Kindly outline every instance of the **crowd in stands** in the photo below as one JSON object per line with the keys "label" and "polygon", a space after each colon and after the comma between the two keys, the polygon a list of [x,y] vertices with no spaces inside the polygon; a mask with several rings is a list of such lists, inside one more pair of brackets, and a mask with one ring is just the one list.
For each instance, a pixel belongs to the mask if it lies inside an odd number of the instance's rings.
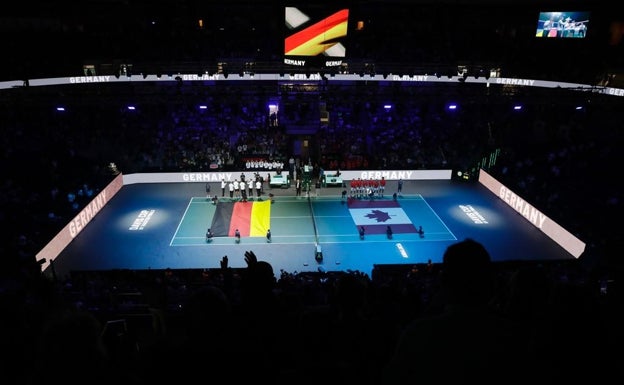
{"label": "crowd in stands", "polygon": [[259,382],[312,384],[328,380],[373,384],[413,383],[415,377],[425,383],[525,383],[538,378],[546,382],[584,383],[622,380],[622,352],[618,347],[623,343],[621,280],[608,281],[586,270],[578,260],[492,263],[486,249],[479,242],[467,239],[448,246],[441,263],[376,266],[371,276],[357,271],[323,272],[274,272],[271,264],[252,251],[245,252],[246,268],[230,268],[225,255],[218,269],[76,271],[56,283],[40,277],[31,281],[30,285],[0,296],[5,313],[0,324],[6,356],[0,365],[4,379],[13,384],[40,384],[58,381],[68,384],[90,383],[145,384],[161,381],[185,382],[205,378],[213,382],[242,381],[250,376]]}
{"label": "crowd in stands", "polygon": [[[270,265],[261,263],[265,276],[254,278],[253,285],[266,285],[265,291],[248,290],[249,271],[226,268],[216,270],[160,271],[76,271],[70,276],[51,282],[40,274],[33,255],[112,178],[108,164],[112,160],[125,172],[212,170],[210,164],[244,170],[249,156],[284,157],[289,153],[287,128],[270,126],[262,102],[244,107],[222,99],[205,109],[148,107],[140,116],[124,110],[117,115],[83,110],[70,118],[49,117],[45,111],[5,110],[3,125],[10,128],[2,139],[4,143],[3,222],[12,224],[2,251],[2,307],[10,309],[1,326],[13,355],[8,373],[24,383],[48,382],[53,368],[74,360],[71,373],[62,372],[66,382],[79,381],[90,372],[105,373],[93,381],[128,383],[149,383],[159,378],[188,378],[204,367],[189,365],[192,355],[206,358],[213,376],[235,373],[241,360],[260,378],[292,381],[292,375],[318,381],[326,376],[372,384],[387,381],[386,365],[401,368],[390,372],[407,377],[427,376],[418,365],[413,373],[394,353],[410,320],[440,316],[444,306],[437,302],[443,283],[444,264],[377,267],[372,277],[360,272],[281,273],[271,279]],[[399,101],[388,111],[374,92],[366,96],[339,89],[326,94],[331,111],[328,124],[320,125],[314,142],[322,168],[358,169],[365,164],[352,162],[358,156],[369,168],[422,168],[478,162],[482,153],[499,146],[501,155],[490,171],[527,200],[588,242],[587,253],[578,260],[566,262],[527,262],[516,265],[496,264],[497,285],[487,301],[513,330],[513,346],[522,345],[504,363],[511,372],[501,373],[487,367],[466,368],[465,378],[476,377],[475,368],[496,376],[529,374],[538,376],[537,367],[544,378],[588,379],[609,374],[622,375],[611,367],[621,363],[621,356],[600,355],[623,341],[617,306],[621,301],[618,229],[608,224],[620,212],[621,196],[612,168],[621,158],[619,120],[622,111],[608,100],[580,111],[532,105],[523,116],[485,106],[449,114],[442,105],[411,100],[399,91]],[[429,353],[406,348],[428,367],[433,357],[445,356],[444,344]],[[496,319],[475,319],[460,331],[485,333]],[[34,353],[33,370],[17,370]],[[446,335],[428,344],[451,343]],[[34,162],[35,168],[9,167]],[[572,371],[569,361],[584,362]],[[426,325],[434,333],[446,333],[437,327]],[[477,348],[481,341],[462,341]],[[451,379],[454,373],[435,367]],[[410,339],[425,338],[419,330]],[[332,157],[337,163],[324,163]]]}
{"label": "crowd in stands", "polygon": [[[8,40],[6,49],[13,53],[0,64],[1,75],[13,80],[67,75],[67,68],[73,68],[75,75],[83,75],[83,64],[94,64],[97,76],[119,74],[119,65],[124,64],[133,74],[208,70],[216,71],[219,63],[225,63],[232,74],[254,62],[252,69],[258,72],[262,63],[282,61],[285,33],[283,4],[263,1],[255,2],[199,3],[193,4],[165,1],[155,4],[146,12],[142,3],[130,1],[112,6],[96,3],[84,4],[79,15],[71,4],[37,4],[37,13],[33,14],[26,3],[7,14],[0,24],[0,30],[7,35],[19,35],[20,39]],[[598,73],[612,64],[622,65],[618,32],[618,24],[608,6],[600,7],[602,0],[592,3],[592,16],[586,39],[569,39],[565,40],[535,39],[538,11],[534,6],[521,3],[507,4],[503,7],[491,4],[474,4],[467,2],[443,4],[433,1],[421,1],[411,4],[401,1],[349,1],[350,21],[346,51],[350,60],[367,64],[379,72],[392,69],[396,75],[397,62],[405,72],[428,70],[456,71],[457,64],[477,64],[485,69],[506,68],[506,76],[537,79],[558,78],[563,81],[594,83]],[[341,6],[312,1],[292,5],[301,7],[303,13],[310,12],[327,16]],[[44,62],[41,58],[55,57]],[[59,47],[58,41],[67,42]],[[12,15],[20,15],[14,21]]]}
{"label": "crowd in stands", "polygon": [[[323,99],[330,116],[325,123],[314,120],[316,132],[305,136],[309,143],[309,159],[297,159],[297,164],[313,163],[316,170],[475,168],[484,167],[514,191],[588,244],[587,254],[606,258],[612,240],[617,238],[617,229],[603,218],[617,218],[622,199],[613,168],[622,159],[617,149],[623,138],[618,126],[622,114],[616,96],[594,95],[588,98],[576,91],[554,91],[550,94],[524,98],[524,110],[514,111],[511,107],[512,99],[500,94],[486,96],[486,102],[477,103],[481,90],[458,96],[444,88],[403,87],[372,85],[367,87],[337,84],[303,97]],[[197,98],[197,89],[191,86],[186,90],[163,88],[163,98],[174,97],[172,104],[140,102],[135,110],[128,110],[125,105],[99,104],[97,96],[86,94],[82,106],[73,105],[64,113],[52,110],[51,105],[40,106],[14,101],[3,108],[4,146],[3,219],[14,224],[8,232],[10,242],[3,245],[11,265],[16,254],[28,259],[47,242],[117,173],[237,170],[263,171],[276,164],[286,165],[293,156],[293,143],[302,137],[289,134],[287,125],[272,125],[266,105],[277,97],[232,85],[224,89],[205,91]],[[458,110],[448,110],[445,103],[449,99],[460,100]],[[495,162],[483,162],[493,151],[498,154]],[[561,99],[556,103],[547,102],[550,96]],[[254,165],[249,159],[266,160]]]}
{"label": "crowd in stands", "polygon": [[[134,95],[135,89],[86,86],[84,95],[70,97],[70,88],[38,91],[35,86],[1,91],[0,126],[3,128],[0,190],[0,219],[4,224],[4,242],[0,244],[0,336],[6,354],[0,372],[7,383],[33,385],[61,381],[64,383],[148,384],[156,381],[186,382],[199,378],[217,382],[235,381],[246,374],[275,383],[317,383],[330,380],[361,384],[442,383],[599,383],[624,379],[622,345],[621,232],[617,224],[622,217],[618,167],[622,164],[622,98],[574,90],[548,90],[547,94],[519,87],[492,87],[487,93],[457,85],[452,90],[443,87],[330,83],[307,94],[301,90],[277,120],[267,112],[267,104],[281,97],[277,84],[272,90],[229,84],[214,88],[182,84]],[[315,119],[309,160],[325,170],[483,168],[588,245],[585,254],[577,261],[492,263],[478,244],[462,243],[449,249],[442,263],[409,266],[377,266],[371,276],[357,271],[303,273],[278,271],[252,251],[245,255],[249,267],[235,270],[223,259],[221,269],[76,271],[55,281],[42,276],[34,255],[118,173],[263,169],[247,161],[262,160],[262,164],[286,164],[293,155],[293,141],[287,122]],[[123,46],[103,43],[96,32],[100,24],[73,25],[69,21],[22,28],[27,40],[41,39],[36,47],[8,38],[3,68],[12,81],[75,65],[74,46],[113,57],[128,55],[134,48],[145,61],[170,46],[171,62],[214,58],[278,60],[272,52],[280,52],[281,32],[272,30],[272,22],[247,34],[234,48],[217,29],[196,30],[160,25],[154,31],[147,22],[110,29],[108,38],[131,42]],[[592,60],[597,53],[585,49],[578,60],[557,60],[546,66],[541,55],[517,57],[536,48],[532,40],[514,39],[521,32],[516,21],[502,22],[485,44],[471,44],[474,33],[450,35],[450,29],[433,25],[436,7],[412,20],[414,13],[391,13],[393,35],[423,43],[398,46],[379,43],[379,34],[364,30],[348,49],[374,61],[407,57],[413,61],[443,63],[462,59],[496,58],[504,52],[506,69],[520,76],[531,67],[531,78],[569,77],[572,81],[594,82],[595,69],[604,63]],[[230,18],[223,33],[242,29],[244,16],[257,18],[255,8],[238,5],[244,11],[237,23]],[[189,39],[180,39],[186,32],[210,40],[210,54]],[[327,121],[319,124],[316,109],[320,99],[329,113]],[[220,25],[221,12],[212,12],[206,25]],[[522,111],[511,110],[515,96],[526,102]],[[56,101],[67,103],[66,114],[53,110]],[[446,110],[446,100],[459,102],[457,111]],[[136,110],[123,103],[137,96]],[[469,257],[460,267],[454,253]],[[42,66],[41,57],[60,58]],[[482,162],[495,150],[496,162]],[[138,43],[146,35],[154,37],[149,44]],[[11,23],[6,18],[0,26],[11,31]],[[267,40],[267,34],[280,35],[279,39]],[[476,16],[468,25],[482,24]],[[453,14],[459,20],[465,7]]]}

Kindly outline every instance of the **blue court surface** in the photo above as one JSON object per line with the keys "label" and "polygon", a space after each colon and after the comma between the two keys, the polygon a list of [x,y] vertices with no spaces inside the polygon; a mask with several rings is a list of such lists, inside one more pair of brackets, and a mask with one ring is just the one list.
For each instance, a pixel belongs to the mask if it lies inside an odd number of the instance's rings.
{"label": "blue court surface", "polygon": [[[340,187],[322,189],[308,197],[295,195],[294,189],[270,189],[260,198],[267,201],[269,192],[275,193],[270,209],[271,243],[263,236],[243,236],[239,242],[232,236],[215,237],[211,242],[206,242],[206,230],[211,226],[217,206],[202,193],[205,185],[197,183],[155,183],[125,185],[56,259],[51,267],[57,276],[62,276],[74,270],[219,268],[221,257],[227,255],[231,268],[245,267],[244,254],[248,249],[254,251],[259,259],[271,262],[277,275],[280,269],[290,272],[319,271],[359,271],[370,274],[375,265],[408,264],[440,262],[447,246],[458,240],[470,237],[482,242],[490,252],[493,261],[574,259],[574,257],[480,184],[449,180],[405,181],[402,194],[394,201],[391,183],[384,198],[372,199],[342,199]],[[315,257],[317,242],[321,248],[324,258],[319,261]],[[390,240],[385,233],[389,223],[394,231]],[[361,225],[366,229],[362,239],[357,231]],[[231,198],[220,198],[219,205]],[[420,227],[424,230],[423,234],[414,231]]]}
{"label": "blue court surface", "polygon": [[[356,223],[354,218],[355,212],[362,212],[362,216],[373,215],[377,211],[385,213],[384,208],[377,210],[377,206],[383,206],[392,201],[392,197],[372,199],[342,199],[335,197],[319,197],[310,199],[303,197],[279,197],[277,205],[273,205],[271,212],[270,226],[272,233],[271,244],[307,244],[319,242],[323,244],[340,243],[357,247],[363,243],[358,231],[360,225],[366,229],[364,239],[368,242],[394,243],[400,242],[406,245],[413,242],[421,243],[425,241],[448,241],[457,239],[420,194],[400,197],[396,202],[404,223],[413,223],[411,231],[403,230],[404,224],[395,224],[390,240],[386,233],[386,224],[395,218],[370,218],[368,223]],[[216,206],[204,197],[193,197],[171,242],[171,246],[201,246],[206,244],[205,230],[211,226]],[[265,236],[251,236],[243,242],[248,245],[267,243]],[[211,244],[229,245],[233,240],[229,237],[214,237]],[[351,200],[361,207],[350,209]],[[417,233],[417,227],[423,227],[423,234]]]}

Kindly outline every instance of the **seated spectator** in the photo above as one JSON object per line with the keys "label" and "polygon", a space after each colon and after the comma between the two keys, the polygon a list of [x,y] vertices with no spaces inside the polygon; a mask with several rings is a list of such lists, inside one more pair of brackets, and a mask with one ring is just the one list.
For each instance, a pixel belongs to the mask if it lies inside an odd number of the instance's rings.
{"label": "seated spectator", "polygon": [[383,384],[423,383],[452,384],[477,383],[481,384],[522,383],[523,359],[527,353],[512,322],[501,316],[488,305],[494,294],[494,276],[489,254],[483,245],[470,238],[448,247],[444,254],[441,281],[441,306],[438,310],[417,318],[407,325],[399,339],[393,356],[385,369],[383,376]]}

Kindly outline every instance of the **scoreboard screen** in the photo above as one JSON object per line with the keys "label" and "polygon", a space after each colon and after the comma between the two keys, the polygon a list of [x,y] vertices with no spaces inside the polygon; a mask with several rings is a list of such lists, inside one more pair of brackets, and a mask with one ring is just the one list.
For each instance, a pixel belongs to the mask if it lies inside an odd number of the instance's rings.
{"label": "scoreboard screen", "polygon": [[299,7],[285,7],[284,14],[285,27],[284,50],[284,64],[303,67],[307,66],[336,67],[340,66],[346,56],[346,49],[345,44],[348,32],[349,9],[341,9],[335,10]]}

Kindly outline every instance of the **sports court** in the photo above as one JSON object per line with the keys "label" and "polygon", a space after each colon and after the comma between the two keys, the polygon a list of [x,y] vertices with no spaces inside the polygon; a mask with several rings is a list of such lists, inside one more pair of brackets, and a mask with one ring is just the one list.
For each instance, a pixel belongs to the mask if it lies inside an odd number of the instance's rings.
{"label": "sports court", "polygon": [[[110,200],[45,270],[62,276],[73,270],[148,269],[188,269],[219,268],[222,257],[228,255],[230,268],[245,268],[244,252],[252,249],[260,259],[271,262],[277,275],[281,269],[290,272],[321,271],[360,271],[370,274],[376,265],[412,264],[441,261],[445,248],[453,242],[470,237],[482,242],[488,249],[494,261],[551,260],[567,260],[575,257],[480,183],[451,180],[411,180],[404,183],[402,194],[393,199],[392,195],[397,189],[397,181],[389,181],[384,197],[353,199],[342,197],[342,187],[329,187],[312,191],[310,195],[296,196],[294,188],[268,188],[262,196],[244,203],[220,195],[216,204],[205,196],[204,183],[141,183],[125,185]],[[240,242],[229,233],[213,237],[211,242],[206,242],[206,229],[220,225],[215,220],[215,213],[234,209],[237,204],[246,213],[235,221],[238,225],[250,222],[254,205],[261,208],[261,225],[248,223],[249,229],[241,230]],[[315,259],[317,243],[321,248],[323,260]],[[385,234],[388,225],[394,230],[391,239]],[[366,230],[362,239],[357,231],[362,225]],[[269,226],[272,234],[270,243],[266,237],[266,230]],[[217,182],[212,191],[220,190]],[[423,235],[416,231],[421,226]]]}

